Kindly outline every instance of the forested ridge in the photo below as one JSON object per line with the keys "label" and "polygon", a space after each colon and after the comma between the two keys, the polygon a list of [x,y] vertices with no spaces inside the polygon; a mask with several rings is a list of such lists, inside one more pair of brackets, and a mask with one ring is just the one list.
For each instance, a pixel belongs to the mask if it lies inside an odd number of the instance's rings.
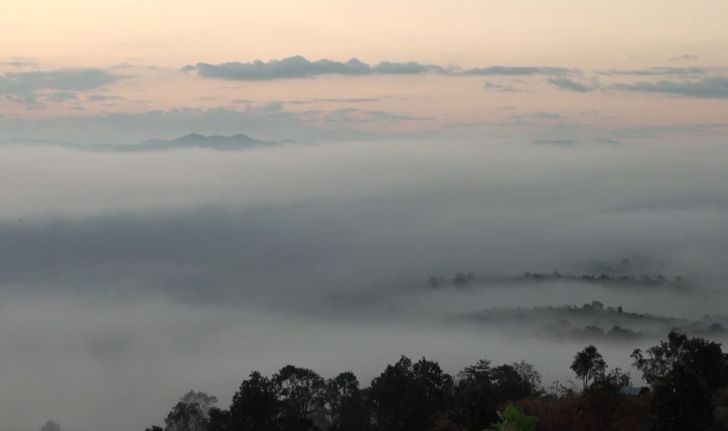
{"label": "forested ridge", "polygon": [[563,364],[573,371],[575,379],[565,382],[555,382],[545,389],[538,371],[526,361],[497,365],[483,358],[453,376],[445,372],[437,362],[424,358],[414,361],[405,356],[389,366],[366,387],[362,387],[354,373],[346,371],[331,378],[323,378],[313,370],[287,365],[270,377],[254,371],[241,383],[228,408],[219,407],[214,396],[192,391],[183,396],[166,416],[162,425],[150,426],[146,431],[479,431],[487,430],[544,431],[649,431],[728,430],[728,355],[717,342],[672,331],[666,340],[644,351],[637,349],[631,355],[634,368],[648,386],[633,386],[629,372],[618,368],[610,369],[596,346],[590,345],[575,353],[572,364]]}

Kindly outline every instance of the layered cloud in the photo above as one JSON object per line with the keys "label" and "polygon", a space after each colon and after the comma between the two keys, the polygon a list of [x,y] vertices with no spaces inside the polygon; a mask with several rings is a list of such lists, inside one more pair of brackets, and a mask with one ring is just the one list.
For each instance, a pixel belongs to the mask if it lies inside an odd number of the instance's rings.
{"label": "layered cloud", "polygon": [[54,90],[81,91],[96,88],[117,81],[119,77],[111,73],[101,69],[91,68],[72,68],[70,69],[63,69],[44,71],[10,72],[0,77],[0,92],[7,93],[22,93],[49,89]]}
{"label": "layered cloud", "polygon": [[[548,84],[562,91],[585,93],[600,89],[670,94],[702,98],[728,98],[728,78],[723,77],[723,69],[712,67],[651,67],[636,69],[596,69],[593,76],[611,77],[615,79],[633,77],[665,77],[663,81],[626,82],[601,85],[593,78],[587,81],[583,71],[569,67],[495,65],[486,67],[462,68],[455,66],[445,66],[416,62],[396,62],[386,61],[371,65],[354,58],[347,61],[324,60],[309,60],[301,55],[268,61],[214,63],[201,63],[185,66],[182,70],[206,78],[240,81],[264,81],[309,78],[327,75],[352,76],[391,75],[414,75],[433,74],[447,76],[469,76],[530,78],[545,77]],[[485,85],[486,90],[517,91],[513,86],[488,81]],[[671,81],[669,77],[691,79],[687,81]]]}
{"label": "layered cloud", "polygon": [[728,77],[718,76],[714,76],[695,80],[681,81],[667,80],[663,80],[656,82],[641,82],[626,84],[617,84],[612,87],[618,90],[636,92],[655,93],[700,98],[708,98],[717,99],[728,98]]}
{"label": "layered cloud", "polygon": [[547,82],[559,90],[584,93],[596,90],[608,90],[632,92],[651,93],[698,98],[717,99],[728,98],[728,77],[723,74],[724,69],[714,68],[690,67],[685,68],[677,67],[650,67],[652,68],[622,70],[616,69],[610,69],[596,70],[594,74],[614,78],[643,77],[644,80],[629,82],[617,82],[606,85],[601,85],[595,76],[591,82],[584,82],[564,76],[553,76],[548,78]]}
{"label": "layered cloud", "polygon": [[597,88],[597,86],[593,84],[587,84],[576,81],[569,78],[563,77],[554,77],[548,79],[548,82],[557,88],[563,90],[567,91],[580,92],[589,92]]}
{"label": "layered cloud", "polygon": [[522,66],[488,66],[490,67],[468,69],[463,71],[462,74],[470,75],[489,76],[523,76],[546,75],[566,75],[578,72],[577,70],[560,67],[544,67]]}
{"label": "layered cloud", "polygon": [[705,75],[714,70],[713,68],[697,67],[648,67],[650,68],[630,69],[599,69],[594,72],[599,75],[618,76],[666,76],[670,75],[677,76],[684,76]]}
{"label": "layered cloud", "polygon": [[185,66],[182,70],[188,72],[196,72],[200,77],[231,80],[254,81],[285,79],[306,78],[324,75],[360,76],[365,75],[417,75],[430,73],[452,75],[497,76],[564,75],[575,72],[571,69],[558,67],[510,66],[493,66],[480,68],[464,69],[453,66],[444,66],[414,62],[398,62],[384,61],[374,65],[367,64],[355,58],[343,62],[324,59],[313,61],[309,60],[302,56],[295,56],[277,60],[244,62],[230,62],[218,64],[202,63]]}
{"label": "layered cloud", "polygon": [[67,68],[67,69],[23,71],[19,72],[10,72],[0,75],[0,95],[4,95],[14,101],[36,102],[40,92],[50,91],[49,100],[54,101],[72,99],[73,93],[98,88],[118,81],[121,77],[102,69],[94,68]]}
{"label": "layered cloud", "polygon": [[250,63],[232,62],[217,64],[199,63],[184,67],[183,71],[196,71],[201,77],[234,80],[245,80],[254,81],[299,78],[305,78],[329,74],[357,76],[361,75],[384,74],[408,74],[441,73],[446,70],[436,65],[430,65],[413,62],[382,62],[376,65],[372,66],[354,58],[344,62],[334,61],[326,59],[310,61],[301,56],[295,56],[277,60],[273,60],[266,62],[258,60]]}

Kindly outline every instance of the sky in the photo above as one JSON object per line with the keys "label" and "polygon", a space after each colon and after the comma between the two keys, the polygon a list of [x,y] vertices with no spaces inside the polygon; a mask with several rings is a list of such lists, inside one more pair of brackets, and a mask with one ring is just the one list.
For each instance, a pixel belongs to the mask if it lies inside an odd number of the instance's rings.
{"label": "sky", "polygon": [[[728,3],[719,0],[571,1],[272,1],[0,0],[0,426],[5,431],[37,431],[48,419],[60,423],[64,431],[123,431],[161,424],[169,408],[191,388],[214,394],[225,408],[243,378],[255,369],[270,374],[288,363],[312,368],[326,377],[353,369],[365,385],[400,355],[435,359],[452,374],[484,357],[498,364],[526,360],[542,371],[545,383],[573,378],[567,365],[586,340],[539,336],[541,326],[464,323],[462,316],[489,311],[584,305],[594,300],[635,312],[693,320],[722,313],[728,292],[724,275],[728,255]],[[628,276],[684,277],[686,290],[616,290],[592,284],[559,282],[539,286],[511,278],[527,272],[579,274],[623,261],[640,262]],[[658,329],[635,341],[598,344],[609,366],[630,370],[630,350],[655,344]],[[430,289],[428,279],[473,271],[477,277],[468,289]]]}
{"label": "sky", "polygon": [[[651,126],[653,134],[674,134],[676,127],[698,127],[705,133],[728,122],[728,33],[724,24],[728,11],[724,2],[709,0],[687,3],[675,1],[615,1],[607,3],[564,0],[499,2],[461,1],[451,4],[434,1],[369,2],[225,1],[198,2],[184,1],[5,1],[0,21],[5,33],[0,45],[0,138],[61,139],[61,134],[84,143],[112,142],[132,144],[141,138],[172,138],[188,132],[230,132],[241,117],[256,123],[285,114],[294,130],[279,131],[277,126],[258,127],[259,139],[337,139],[386,134],[449,133],[474,134],[500,127],[522,135],[524,130],[547,129],[551,139],[572,139],[585,129],[605,137]],[[161,113],[172,116],[181,109],[197,113],[164,130],[130,130],[117,119]],[[104,127],[106,133],[67,131],[80,121],[96,128]]]}

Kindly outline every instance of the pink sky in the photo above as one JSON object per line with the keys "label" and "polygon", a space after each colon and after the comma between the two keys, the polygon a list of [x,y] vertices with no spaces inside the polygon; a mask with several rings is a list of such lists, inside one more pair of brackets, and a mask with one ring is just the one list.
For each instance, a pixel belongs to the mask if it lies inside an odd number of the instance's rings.
{"label": "pink sky", "polygon": [[[368,2],[315,0],[306,2],[283,0],[268,2],[240,1],[153,1],[29,0],[4,3],[0,21],[4,33],[0,45],[0,114],[8,119],[22,120],[131,114],[179,109],[264,110],[289,113],[315,127],[379,131],[441,130],[454,124],[508,124],[525,118],[609,128],[728,123],[728,3],[720,1],[633,1],[590,2],[566,0],[497,2],[472,0],[449,3],[435,1]],[[468,69],[494,67],[548,67],[570,69],[567,75],[547,73],[511,74],[426,73],[342,75],[334,72],[280,79],[217,78],[179,69],[187,65],[280,60],[299,55],[312,62],[324,59],[340,62],[355,58],[373,67],[383,61]],[[38,82],[38,71],[48,80],[65,70],[99,70],[110,78],[93,83]],[[20,137],[19,133],[6,132],[5,138]]]}

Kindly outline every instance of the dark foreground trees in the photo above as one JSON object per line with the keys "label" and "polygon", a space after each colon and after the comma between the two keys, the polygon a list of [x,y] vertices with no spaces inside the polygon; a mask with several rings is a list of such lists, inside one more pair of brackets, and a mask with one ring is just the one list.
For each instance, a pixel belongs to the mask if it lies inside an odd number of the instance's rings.
{"label": "dark foreground trees", "polygon": [[[326,380],[312,370],[288,365],[268,378],[255,371],[242,382],[228,409],[215,408],[216,399],[201,392],[188,392],[167,415],[164,428],[152,427],[148,431],[482,431],[489,428],[508,430],[523,427],[533,428],[534,420],[522,418],[536,417],[538,431],[681,431],[722,430],[714,414],[715,393],[728,385],[728,356],[723,353],[719,344],[673,332],[662,342],[644,352],[637,350],[632,354],[634,365],[653,388],[652,392],[630,387],[629,375],[616,368],[610,372],[605,361],[595,346],[588,346],[576,354],[570,366],[580,380],[579,389],[549,394],[542,389],[540,375],[530,364],[523,362],[495,366],[483,359],[464,369],[453,378],[441,369],[438,363],[424,358],[415,362],[404,356],[373,379],[369,387],[362,389],[355,375],[348,371]],[[521,409],[506,409],[511,404]]]}
{"label": "dark foreground trees", "polygon": [[277,421],[280,409],[280,402],[277,389],[273,380],[263,376],[258,372],[252,372],[247,380],[243,381],[238,391],[234,396],[229,411],[230,430],[243,431],[278,431],[278,425]]}
{"label": "dark foreground trees", "polygon": [[414,364],[409,358],[402,356],[398,362],[393,365],[389,365],[381,375],[373,380],[368,393],[368,402],[371,413],[371,425],[374,430],[386,431],[393,430],[412,431],[427,430],[431,429],[436,417],[445,411],[451,394],[453,382],[451,377],[444,372],[437,363],[423,358]]}
{"label": "dark foreground trees", "polygon": [[634,366],[642,372],[644,380],[653,386],[654,396],[651,410],[654,423],[654,431],[668,431],[690,429],[698,431],[711,429],[714,424],[714,415],[713,396],[718,389],[728,385],[728,355],[722,352],[720,344],[700,338],[690,338],[674,331],[669,334],[668,339],[644,352],[638,349],[633,352]]}
{"label": "dark foreground trees", "polygon": [[325,411],[329,426],[329,431],[366,431],[369,427],[369,418],[364,399],[364,395],[360,389],[358,380],[353,372],[343,372],[334,378],[327,381],[326,385],[325,402]]}

